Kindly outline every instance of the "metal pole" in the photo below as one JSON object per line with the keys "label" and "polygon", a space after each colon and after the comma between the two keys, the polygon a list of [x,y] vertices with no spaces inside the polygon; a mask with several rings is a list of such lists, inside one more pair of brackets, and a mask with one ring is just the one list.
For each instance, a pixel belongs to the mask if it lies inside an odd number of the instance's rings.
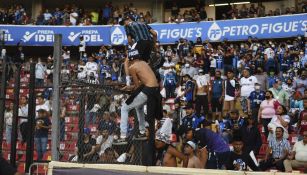
{"label": "metal pole", "polygon": [[[83,136],[84,130],[83,132],[84,125],[85,119],[84,121],[85,111],[85,95],[82,91],[80,98],[80,102],[79,119],[79,123],[78,127],[79,127],[78,139],[77,146],[78,148],[82,148],[84,146],[83,143],[84,143],[83,140]],[[78,153],[78,162],[80,162],[80,160],[83,160],[83,155],[79,150]]]}
{"label": "metal pole", "polygon": [[30,75],[29,90],[28,109],[28,129],[30,132],[29,136],[27,138],[26,158],[26,164],[25,169],[28,174],[29,170],[29,169],[31,165],[33,162],[34,142],[34,136],[35,118],[36,113],[35,110],[36,103],[35,90],[35,71],[36,63],[31,63],[30,68]]}
{"label": "metal pole", "polygon": [[60,117],[60,82],[61,64],[61,60],[62,40],[62,36],[61,34],[58,34],[54,35],[55,39],[54,46],[54,50],[53,55],[54,59],[53,84],[53,91],[52,112],[52,132],[51,136],[52,136],[51,142],[52,160],[54,161],[58,161],[59,159],[59,154],[58,149],[59,145],[60,127],[59,128],[60,121],[59,123]]}
{"label": "metal pole", "polygon": [[6,87],[7,84],[6,79],[6,75],[7,67],[5,58],[3,58],[2,68],[3,66],[1,78],[0,97],[0,134],[0,154],[2,154],[2,150],[3,134],[2,135],[4,128],[3,129],[4,124],[4,119],[5,105]]}
{"label": "metal pole", "polygon": [[153,116],[149,116],[148,118],[149,128],[149,147],[151,148],[149,148],[151,155],[149,157],[150,161],[149,162],[149,166],[154,166],[155,149],[155,118]]}
{"label": "metal pole", "polygon": [[17,128],[18,130],[18,115],[19,103],[20,85],[20,77],[21,65],[17,64],[16,63],[16,67],[17,69],[15,73],[14,93],[13,116],[12,126],[11,143],[11,147],[10,162],[13,167],[16,167],[16,146],[18,134]]}

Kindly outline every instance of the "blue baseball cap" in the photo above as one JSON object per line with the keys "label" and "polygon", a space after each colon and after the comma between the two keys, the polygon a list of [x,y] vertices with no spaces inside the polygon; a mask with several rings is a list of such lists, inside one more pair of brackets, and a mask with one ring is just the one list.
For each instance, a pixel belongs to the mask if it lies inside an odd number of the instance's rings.
{"label": "blue baseball cap", "polygon": [[83,134],[90,134],[91,131],[90,128],[84,128],[83,132],[85,133]]}

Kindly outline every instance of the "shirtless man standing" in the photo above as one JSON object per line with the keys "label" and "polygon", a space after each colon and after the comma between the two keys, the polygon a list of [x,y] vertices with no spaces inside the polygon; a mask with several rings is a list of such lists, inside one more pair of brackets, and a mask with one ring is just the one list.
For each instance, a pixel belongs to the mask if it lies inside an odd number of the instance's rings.
{"label": "shirtless man standing", "polygon": [[208,114],[208,81],[206,76],[203,71],[204,70],[199,70],[199,74],[196,79],[197,90],[196,91],[196,107],[195,105],[196,114],[199,118],[201,115],[201,110],[203,107],[203,114]]}
{"label": "shirtless man standing", "polygon": [[156,114],[155,113],[155,107],[159,105],[155,98],[159,93],[159,86],[158,82],[154,73],[150,67],[145,61],[141,60],[139,55],[138,50],[132,48],[132,49],[128,51],[128,57],[125,61],[125,66],[127,71],[132,78],[133,82],[133,85],[128,85],[121,89],[127,91],[132,91],[132,93],[123,105],[121,109],[120,135],[120,138],[113,143],[119,145],[127,144],[128,117],[129,110],[136,109],[137,116],[139,123],[139,133],[135,137],[139,140],[146,140],[145,129],[145,124],[144,105],[150,102],[151,105],[147,107],[148,118],[154,118]]}
{"label": "shirtless man standing", "polygon": [[188,156],[189,158],[188,162],[188,166],[186,167],[191,168],[204,168],[204,165],[203,167],[200,160],[195,154],[196,146],[194,142],[190,141],[188,141],[185,146],[184,149],[184,154]]}

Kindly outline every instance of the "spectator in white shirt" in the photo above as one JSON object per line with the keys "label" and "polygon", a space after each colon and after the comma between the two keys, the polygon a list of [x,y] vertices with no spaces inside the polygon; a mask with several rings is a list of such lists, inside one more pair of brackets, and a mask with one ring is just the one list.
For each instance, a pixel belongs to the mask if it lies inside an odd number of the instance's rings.
{"label": "spectator in white shirt", "polygon": [[70,21],[71,25],[74,25],[74,27],[77,23],[78,17],[78,13],[74,10],[76,9],[72,9],[70,15]]}
{"label": "spectator in white shirt", "polygon": [[182,68],[180,76],[183,76],[187,74],[191,77],[193,77],[198,74],[198,72],[196,68],[192,67],[191,67],[189,63],[186,63],[184,67]]}
{"label": "spectator in white shirt", "polygon": [[166,60],[161,68],[160,73],[164,75],[166,75],[168,72],[173,71],[174,71],[175,65],[176,64],[172,61],[172,57],[170,55]]}
{"label": "spectator in white shirt", "polygon": [[269,47],[265,49],[264,52],[265,59],[274,59],[275,54],[274,50],[270,47]]}
{"label": "spectator in white shirt", "polygon": [[70,50],[68,50],[66,46],[63,48],[63,56],[62,54],[63,58],[63,61],[64,65],[68,65],[70,60]]}
{"label": "spectator in white shirt", "polygon": [[44,24],[47,24],[49,20],[53,17],[51,13],[50,13],[48,9],[47,8],[44,14],[43,13],[44,17]]}
{"label": "spectator in white shirt", "polygon": [[87,72],[87,76],[90,76],[91,73],[94,73],[95,77],[97,76],[98,64],[97,64],[92,56],[90,56],[88,61],[85,66],[85,68]]}
{"label": "spectator in white shirt", "polygon": [[36,112],[36,118],[38,115],[38,111],[41,109],[43,109],[47,111],[47,113],[49,113],[51,108],[50,107],[46,102],[45,104],[45,101],[43,97],[44,96],[39,95],[38,97],[37,95],[37,99]]}
{"label": "spectator in white shirt", "polygon": [[96,150],[98,153],[101,158],[107,148],[112,147],[113,141],[113,135],[110,135],[109,130],[110,129],[106,126],[105,126],[101,128],[100,135],[97,137],[96,142]]}
{"label": "spectator in white shirt", "polygon": [[83,36],[80,36],[79,52],[80,54],[80,61],[82,58],[82,56],[87,57],[85,56],[86,52],[85,54],[86,47],[86,43]]}
{"label": "spectator in white shirt", "polygon": [[292,172],[293,169],[302,168],[306,169],[304,171],[306,174],[307,168],[307,131],[304,131],[303,136],[303,140],[295,143],[295,144],[291,153],[288,157],[288,159],[284,160],[285,171],[288,172]]}
{"label": "spectator in white shirt", "polygon": [[18,115],[20,119],[20,131],[22,138],[22,143],[25,143],[27,139],[27,137],[29,134],[29,132],[27,128],[28,116],[28,109],[27,98],[26,96],[22,96],[20,99],[20,104],[18,112]]}
{"label": "spectator in white shirt", "polygon": [[13,113],[13,103],[10,103],[8,107],[5,111],[4,115],[5,123],[6,124],[5,126],[6,132],[5,130],[6,134],[6,143],[9,144],[11,143],[11,137],[12,129]]}
{"label": "spectator in white shirt", "polygon": [[241,92],[241,103],[243,112],[245,113],[249,112],[246,110],[248,110],[247,105],[247,101],[250,95],[250,93],[254,91],[255,89],[255,85],[257,82],[257,78],[254,76],[250,76],[249,68],[245,68],[243,71],[243,76],[240,80]]}
{"label": "spectator in white shirt", "polygon": [[77,76],[78,80],[85,80],[87,76],[87,73],[85,63],[81,60],[80,59],[78,66],[78,72]]}
{"label": "spectator in white shirt", "polygon": [[44,85],[44,81],[46,73],[46,68],[42,63],[40,58],[38,58],[38,63],[36,64],[35,71],[35,76],[36,80],[35,83],[37,87],[43,86]]}

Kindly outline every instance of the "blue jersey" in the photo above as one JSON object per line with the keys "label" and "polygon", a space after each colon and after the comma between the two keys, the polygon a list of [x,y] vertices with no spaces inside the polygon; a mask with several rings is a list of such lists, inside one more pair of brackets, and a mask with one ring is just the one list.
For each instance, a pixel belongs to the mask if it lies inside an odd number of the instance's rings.
{"label": "blue jersey", "polygon": [[216,59],[216,68],[219,69],[223,69],[223,61],[224,63],[223,58],[222,56],[217,56]]}
{"label": "blue jersey", "polygon": [[283,72],[287,72],[289,70],[292,63],[290,59],[288,57],[287,59],[283,59],[280,63],[281,63],[281,71]]}
{"label": "blue jersey", "polygon": [[185,116],[182,120],[182,126],[186,127],[187,128],[191,128],[195,129],[200,127],[202,122],[204,122],[205,118],[204,116],[199,117],[198,118],[196,114],[191,115],[193,116]]}
{"label": "blue jersey", "polygon": [[268,89],[273,87],[273,85],[275,81],[277,78],[278,77],[273,76],[269,76],[267,80],[268,82],[268,87],[269,85]]}
{"label": "blue jersey", "polygon": [[249,99],[251,102],[251,108],[259,108],[262,101],[265,100],[265,92],[263,91],[252,91],[249,97]]}
{"label": "blue jersey", "polygon": [[107,73],[109,74],[111,70],[111,67],[109,65],[105,65],[101,64],[100,67],[100,75],[103,77],[105,77]]}
{"label": "blue jersey", "polygon": [[195,86],[193,82],[189,80],[189,81],[186,82],[185,88],[186,90],[189,89],[193,89],[191,90],[187,93],[186,92],[185,97],[187,102],[191,102],[193,100],[194,88]]}
{"label": "blue jersey", "polygon": [[212,83],[212,92],[213,96],[211,97],[216,98],[220,98],[222,95],[223,84],[223,80],[221,78],[219,79],[213,80]]}
{"label": "blue jersey", "polygon": [[176,86],[177,82],[176,81],[176,74],[174,73],[167,73],[164,78],[164,84],[163,82],[164,86]]}
{"label": "blue jersey", "polygon": [[283,58],[284,60],[284,55],[286,50],[284,48],[280,48],[282,49],[279,51],[278,57],[278,61],[281,62],[282,62]]}
{"label": "blue jersey", "polygon": [[233,58],[233,62],[232,60],[233,66],[232,64],[233,68],[233,69],[237,69],[238,59],[239,61],[239,56],[237,55],[236,54]]}
{"label": "blue jersey", "polygon": [[245,122],[243,118],[239,118],[238,120],[234,120],[230,119],[225,122],[225,128],[228,129],[233,129],[234,125],[238,125],[239,129],[240,128],[245,124]]}

